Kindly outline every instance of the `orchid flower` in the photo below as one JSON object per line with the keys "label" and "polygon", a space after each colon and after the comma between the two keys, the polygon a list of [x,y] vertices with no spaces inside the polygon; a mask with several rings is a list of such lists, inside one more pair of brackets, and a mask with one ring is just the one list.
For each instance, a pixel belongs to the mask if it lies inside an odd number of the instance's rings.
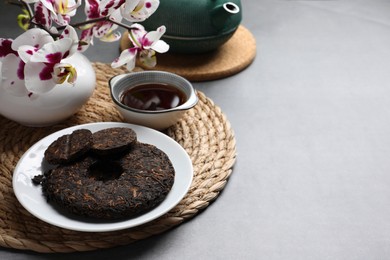
{"label": "orchid flower", "polygon": [[1,79],[0,86],[6,91],[16,96],[22,96],[27,94],[27,91],[24,86],[24,75],[23,71],[24,67],[24,64],[18,56],[17,52],[11,48],[13,41],[12,39],[0,39],[0,73]]}
{"label": "orchid flower", "polygon": [[[76,33],[72,27],[68,26],[64,31],[69,32],[62,35],[59,40],[47,43],[33,53],[29,59],[24,61],[26,62],[24,71],[25,75],[25,79],[26,89],[32,93],[42,94],[49,91],[57,85],[66,82],[73,84],[77,78],[77,73],[74,67],[70,64],[62,62],[63,60],[74,54],[77,50],[77,46],[74,39]],[[18,52],[22,58],[24,49],[21,46]]]}
{"label": "orchid flower", "polygon": [[137,55],[139,53],[140,62],[147,67],[153,67],[156,65],[156,61],[155,52],[162,53],[166,53],[169,49],[169,45],[160,39],[166,30],[165,26],[161,26],[155,31],[147,32],[142,25],[138,24],[133,24],[134,29],[129,31],[129,38],[133,45],[132,47],[123,51],[117,59],[115,59],[111,65],[114,69],[127,63],[127,69],[130,71],[134,69]]}
{"label": "orchid flower", "polygon": [[[8,92],[16,96],[28,95],[28,91],[25,86],[25,72],[24,74],[25,64],[24,59],[27,61],[34,51],[49,42],[53,41],[52,37],[46,32],[40,29],[32,29],[25,32],[14,40],[10,39],[0,39],[0,60],[3,65],[1,69],[1,87]],[[18,52],[18,48],[24,49],[23,55],[23,59]]]}
{"label": "orchid flower", "polygon": [[76,71],[72,65],[62,62],[62,60],[72,55],[78,49],[74,42],[76,33],[72,27],[68,26],[64,31],[59,40],[55,41],[47,31],[36,28],[28,30],[13,41],[8,39],[0,39],[0,48],[1,74],[2,80],[1,85],[5,90],[17,96],[37,94],[48,92],[58,84],[62,84],[66,81],[73,84],[77,77]]}
{"label": "orchid flower", "polygon": [[[81,4],[81,0],[39,0],[35,5],[35,10],[36,14],[40,13],[42,15],[35,15],[35,21],[43,24],[52,23],[49,21],[53,21],[59,25],[65,26],[69,24],[71,17],[75,15],[77,9]],[[49,28],[51,27],[46,27]]]}
{"label": "orchid flower", "polygon": [[45,7],[42,2],[37,2],[35,5],[34,10],[35,8],[35,14],[32,20],[33,23],[39,24],[45,28],[49,29],[52,27],[52,23],[51,14],[50,10],[46,8]]}
{"label": "orchid flower", "polygon": [[80,45],[77,32],[76,31],[72,26],[68,25],[63,31],[59,37],[60,39],[65,38],[70,38],[73,42],[72,46],[70,49],[70,53],[72,54],[76,52],[77,52],[79,45]]}
{"label": "orchid flower", "polygon": [[121,7],[121,13],[122,17],[128,21],[133,22],[140,22],[144,21],[152,15],[157,9],[159,5],[159,0],[126,0],[126,1]]}
{"label": "orchid flower", "polygon": [[[156,52],[163,53],[168,51],[169,47],[165,42],[160,39],[166,30],[165,26],[161,26],[155,31],[147,32],[141,24],[128,25],[121,23],[122,19],[132,22],[142,22],[155,12],[159,5],[159,0],[85,0],[85,7],[86,21],[73,25],[82,30],[80,40],[75,30],[70,24],[71,17],[75,15],[77,9],[81,6],[82,0],[16,0],[23,2],[21,6],[24,12],[17,17],[18,25],[27,30],[14,40],[10,39],[0,38],[0,88],[16,96],[27,95],[32,98],[49,91],[57,85],[67,82],[72,85],[77,78],[77,71],[72,65],[63,61],[78,51],[83,51],[93,44],[94,38],[109,42],[120,40],[121,34],[116,29],[121,26],[129,30],[129,37],[133,46],[122,52],[118,58],[113,61],[111,65],[115,68],[127,64],[127,68],[131,71],[135,66],[136,57],[139,57],[141,63],[147,67],[154,67],[156,63]],[[28,29],[35,24],[37,28]],[[59,27],[52,26],[55,22]],[[30,6],[34,6],[34,13]]]}
{"label": "orchid flower", "polygon": [[91,45],[93,45],[93,38],[95,37],[103,41],[107,42],[111,42],[119,40],[122,35],[118,32],[114,32],[119,26],[111,22],[112,21],[120,22],[122,19],[119,8],[123,4],[123,0],[105,0],[100,2],[100,0],[87,0],[85,6],[85,12],[88,20],[99,20],[100,18],[104,18],[109,17],[109,20],[102,19],[101,21],[93,22],[81,27],[82,30],[80,42],[79,51],[83,52]]}

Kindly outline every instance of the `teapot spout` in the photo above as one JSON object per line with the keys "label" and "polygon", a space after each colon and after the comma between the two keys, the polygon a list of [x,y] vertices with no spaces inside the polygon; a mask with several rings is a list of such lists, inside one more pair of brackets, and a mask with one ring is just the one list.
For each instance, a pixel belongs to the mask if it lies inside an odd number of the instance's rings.
{"label": "teapot spout", "polygon": [[236,4],[232,2],[226,2],[225,4],[219,5],[214,8],[213,9],[211,13],[212,17],[212,22],[214,27],[219,30],[222,30],[230,17],[240,12],[240,7]]}

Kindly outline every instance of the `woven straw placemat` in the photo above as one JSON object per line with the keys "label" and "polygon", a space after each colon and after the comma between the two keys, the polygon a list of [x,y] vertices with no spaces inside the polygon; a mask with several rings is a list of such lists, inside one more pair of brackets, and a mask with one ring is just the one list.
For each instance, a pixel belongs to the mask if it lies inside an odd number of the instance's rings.
{"label": "woven straw placemat", "polygon": [[[242,71],[252,63],[256,55],[256,40],[250,31],[242,25],[240,25],[232,37],[224,44],[216,50],[211,52],[198,54],[177,54],[171,53],[157,54],[157,66],[152,69],[155,69],[175,73],[184,77],[191,81],[203,81],[214,80],[229,77]],[[123,50],[130,46],[130,41],[127,32],[125,32],[120,43],[120,49]]]}
{"label": "woven straw placemat", "polygon": [[65,252],[86,251],[128,244],[166,231],[193,217],[217,198],[220,192],[225,186],[232,171],[236,156],[234,134],[229,123],[219,107],[215,104],[201,92],[199,92],[199,103],[185,114],[184,118],[175,125],[166,130],[166,134],[171,137],[184,147],[193,162],[194,170],[194,177],[189,192],[177,206],[161,217],[149,223],[130,229],[110,232],[92,233],[67,230],[46,223],[34,217],[23,208],[17,200],[12,190],[12,177],[13,171],[19,159],[29,147],[44,137],[61,129],[75,125],[94,122],[118,122],[123,121],[110,99],[107,81],[113,75],[127,72],[120,69],[113,70],[108,64],[94,63],[94,67],[97,73],[97,87],[92,97],[80,111],[68,120],[60,124],[49,127],[39,128],[31,128],[22,126],[0,116],[0,246],[39,252]]}

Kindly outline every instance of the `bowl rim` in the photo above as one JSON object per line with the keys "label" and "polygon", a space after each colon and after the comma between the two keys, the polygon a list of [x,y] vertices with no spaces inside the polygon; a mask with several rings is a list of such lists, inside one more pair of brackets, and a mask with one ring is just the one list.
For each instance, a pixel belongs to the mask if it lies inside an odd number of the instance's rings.
{"label": "bowl rim", "polygon": [[[114,76],[109,79],[109,83],[110,91],[111,98],[115,104],[124,110],[141,114],[162,114],[172,112],[183,111],[188,110],[192,108],[197,104],[199,100],[196,89],[193,87],[192,83],[183,77],[174,73],[162,71],[150,70],[148,71],[132,72],[123,74],[119,74]],[[190,86],[190,94],[187,98],[186,102],[176,107],[168,109],[158,110],[146,110],[138,109],[127,106],[120,102],[119,97],[116,97],[113,93],[113,87],[111,83],[117,76],[123,76],[119,80],[131,75],[136,74],[142,74],[161,74],[170,75],[181,78],[185,82]],[[155,81],[151,81],[149,82],[145,82],[144,84],[150,83]]]}

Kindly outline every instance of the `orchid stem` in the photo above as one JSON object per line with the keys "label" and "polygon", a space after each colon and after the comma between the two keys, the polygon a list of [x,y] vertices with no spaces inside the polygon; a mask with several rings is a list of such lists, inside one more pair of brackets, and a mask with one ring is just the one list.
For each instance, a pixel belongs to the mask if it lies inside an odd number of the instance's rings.
{"label": "orchid stem", "polygon": [[[97,18],[89,20],[74,24],[70,25],[73,27],[76,27],[77,28],[87,24],[99,22],[107,20],[106,16],[101,18]],[[59,30],[61,30],[65,29],[66,26],[61,26],[56,28]]]}
{"label": "orchid stem", "polygon": [[134,27],[130,25],[130,26],[126,24],[120,22],[114,21],[110,19],[109,18],[110,23],[111,21],[112,23],[122,27],[128,30],[128,31],[136,29],[139,29],[136,27]]}
{"label": "orchid stem", "polygon": [[[79,28],[80,27],[91,23],[95,23],[100,22],[107,21],[122,27],[128,30],[138,29],[135,27],[133,27],[123,23],[112,20],[109,16],[105,16],[107,17],[104,17],[92,19],[71,25],[73,27]],[[66,26],[61,26],[56,28],[59,30],[61,30],[65,29]]]}

